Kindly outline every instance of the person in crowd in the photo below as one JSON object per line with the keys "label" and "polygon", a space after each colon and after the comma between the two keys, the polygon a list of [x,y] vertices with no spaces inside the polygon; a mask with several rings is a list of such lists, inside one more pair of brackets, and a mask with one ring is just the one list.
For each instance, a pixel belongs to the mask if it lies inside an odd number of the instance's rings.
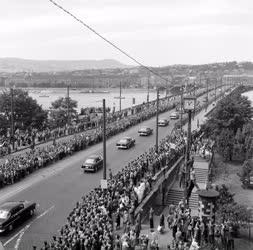
{"label": "person in crowd", "polygon": [[151,207],[149,211],[149,218],[150,230],[153,231],[154,229],[154,211],[152,207]]}
{"label": "person in crowd", "polygon": [[165,229],[165,221],[164,214],[161,214],[159,220],[159,227],[158,232],[161,234],[163,234]]}

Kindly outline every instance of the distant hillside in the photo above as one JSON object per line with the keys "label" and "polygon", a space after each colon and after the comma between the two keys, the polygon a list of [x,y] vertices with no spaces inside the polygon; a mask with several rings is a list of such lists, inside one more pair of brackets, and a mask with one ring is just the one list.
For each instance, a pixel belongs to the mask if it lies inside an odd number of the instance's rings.
{"label": "distant hillside", "polygon": [[112,59],[98,60],[33,60],[17,58],[0,58],[0,72],[24,72],[22,71],[31,72],[42,72],[65,71],[83,70],[88,69],[97,69],[118,68],[125,68],[130,67]]}

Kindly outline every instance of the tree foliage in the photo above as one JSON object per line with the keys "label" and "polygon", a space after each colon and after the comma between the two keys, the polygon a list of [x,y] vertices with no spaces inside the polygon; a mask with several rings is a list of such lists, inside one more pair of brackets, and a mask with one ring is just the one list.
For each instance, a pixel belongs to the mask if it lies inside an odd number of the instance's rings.
{"label": "tree foliage", "polygon": [[[28,92],[21,89],[13,89],[13,109],[14,125],[15,129],[17,128],[21,129],[34,128],[41,128],[46,120],[47,118],[47,114],[37,102],[37,101],[28,95]],[[11,117],[11,92],[8,90],[4,90],[0,95],[0,113],[2,113],[4,118],[3,119],[7,120],[10,125]]]}
{"label": "tree foliage", "polygon": [[9,126],[10,126],[8,121],[6,117],[4,115],[0,114],[0,125],[1,123],[0,130],[0,135],[5,135]]}
{"label": "tree foliage", "polygon": [[250,101],[246,97],[241,95],[241,92],[245,90],[240,87],[223,99],[217,104],[217,106],[211,114],[205,125],[202,128],[207,136],[212,138],[216,143],[216,149],[222,156],[225,161],[229,161],[233,160],[242,161],[253,156],[253,144],[252,140],[253,134],[253,125],[251,119],[253,115]]}
{"label": "tree foliage", "polygon": [[219,193],[219,197],[216,203],[217,205],[217,219],[220,221],[227,220],[231,221],[234,225],[234,226],[239,227],[241,223],[241,222],[246,223],[251,219],[251,213],[247,208],[245,205],[239,204],[234,201],[234,194],[230,193],[228,187],[224,184],[220,186],[215,187],[217,188],[216,189]]}
{"label": "tree foliage", "polygon": [[223,129],[227,129],[232,130],[234,134],[237,132],[238,128],[242,128],[244,124],[250,121],[253,115],[252,111],[251,104],[247,97],[241,95],[241,94],[237,92],[230,95],[225,98],[219,102],[216,108],[207,121],[206,127],[208,127],[209,131],[213,131],[213,134],[219,134]]}
{"label": "tree foliage", "polygon": [[70,97],[68,102],[68,97],[60,97],[55,101],[51,103],[51,105],[50,109],[52,110],[51,113],[51,119],[53,128],[58,126],[61,127],[67,124],[68,118],[68,111],[69,113],[69,121],[75,117],[77,113],[76,109],[77,107],[77,101],[73,100]]}

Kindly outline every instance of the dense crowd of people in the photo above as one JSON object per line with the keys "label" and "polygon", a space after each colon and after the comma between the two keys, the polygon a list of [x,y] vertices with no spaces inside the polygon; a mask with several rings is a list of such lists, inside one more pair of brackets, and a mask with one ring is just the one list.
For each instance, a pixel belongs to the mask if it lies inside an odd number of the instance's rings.
{"label": "dense crowd of people", "polygon": [[[208,246],[212,249],[223,249],[234,250],[234,226],[231,221],[227,221],[217,222],[206,217],[198,216],[191,216],[191,210],[182,199],[177,206],[171,204],[169,208],[169,213],[166,218],[168,231],[171,231],[172,237],[172,241],[168,243],[168,249],[180,250],[209,249]],[[166,226],[165,219],[161,219],[165,215],[161,215],[160,220],[160,233],[162,233]],[[152,216],[150,218],[152,221]]]}
{"label": "dense crowd of people", "polygon": [[[103,133],[101,125],[100,127],[77,134],[70,138],[66,138],[66,140],[56,140],[50,145],[40,147],[36,147],[25,153],[14,156],[10,155],[0,166],[0,187],[5,185],[12,184],[17,181],[34,171],[38,169],[46,166],[51,163],[59,160],[78,151],[82,150],[91,145],[102,141],[102,137]],[[156,106],[150,106],[149,108],[145,108],[141,113],[130,116],[127,116],[114,122],[108,124],[106,132],[107,136],[108,137],[112,136],[125,130],[132,126],[137,124],[153,116],[156,112]],[[167,101],[164,105],[160,105],[160,112],[163,112],[173,107],[173,104],[168,104]]]}
{"label": "dense crowd of people", "polygon": [[[14,183],[18,181],[36,170],[44,167],[76,152],[84,149],[89,146],[102,141],[102,127],[101,126],[92,130],[88,130],[82,133],[76,134],[64,140],[54,140],[52,144],[34,148],[22,154],[7,156],[4,162],[0,163],[0,187]],[[106,133],[108,138],[118,133],[122,132],[130,127],[150,118],[156,114],[156,105],[151,105],[148,107],[143,108],[142,112],[130,116],[126,116],[114,122],[108,123]],[[160,112],[164,112],[174,107],[176,104],[165,101],[160,103]],[[201,110],[204,106],[199,106],[197,112]],[[183,118],[183,122],[184,124],[188,118]]]}
{"label": "dense crowd of people", "polygon": [[[51,242],[44,242],[44,247],[41,249],[78,249],[82,250],[95,249],[131,249],[126,247],[126,243],[131,227],[135,238],[134,245],[142,244],[143,238],[140,234],[141,228],[141,211],[136,215],[136,208],[149,192],[154,184],[152,177],[165,166],[171,167],[176,160],[182,155],[185,147],[184,137],[178,131],[163,139],[159,145],[158,153],[155,152],[155,148],[151,148],[148,152],[146,152],[130,163],[114,175],[110,173],[110,177],[108,181],[108,189],[97,188],[86,195],[82,197],[81,201],[77,203],[75,207],[69,215],[67,219],[67,223],[61,228],[59,236],[54,236]],[[125,234],[125,239],[120,237],[120,235],[114,235],[114,231],[123,225]]]}
{"label": "dense crowd of people", "polygon": [[[13,148],[11,139],[11,135],[10,131],[5,135],[0,136],[0,157],[9,154],[18,150],[29,146],[33,147],[37,144],[42,143],[59,138],[65,136],[83,132],[93,128],[96,128],[102,125],[102,115],[94,115],[89,114],[85,116],[85,119],[81,119],[70,124],[66,124],[66,126],[52,129],[48,127],[42,130],[34,129],[34,128],[23,131],[16,129],[14,135],[14,148]],[[150,107],[155,108],[155,103],[153,100],[152,102],[139,105],[133,108],[126,109],[121,112],[107,112],[107,123],[111,123],[119,120],[133,115],[137,113],[141,113]],[[159,103],[163,106],[167,105],[168,107],[163,111],[166,111],[171,106],[169,102],[165,99],[161,99]],[[203,94],[206,91],[202,89],[198,91],[198,96]],[[174,100],[175,106],[177,104]]]}
{"label": "dense crowd of people", "polygon": [[[160,142],[158,154],[153,147],[147,152],[143,154],[126,166],[114,176],[110,172],[110,177],[107,189],[97,188],[86,195],[82,197],[81,201],[76,203],[76,206],[67,218],[67,223],[61,228],[59,236],[54,236],[50,242],[44,242],[44,247],[41,249],[107,249],[129,249],[129,238],[134,238],[135,245],[144,245],[148,239],[144,236],[140,236],[141,226],[141,210],[136,217],[135,212],[138,205],[149,192],[152,188],[154,175],[164,166],[171,166],[183,153],[185,146],[184,136],[175,130],[173,134],[165,138]],[[87,147],[102,140],[102,128],[98,127],[92,131],[89,130],[74,136],[64,141],[58,141],[54,140],[52,144],[47,146],[34,148],[22,155],[12,156],[8,157],[0,167],[0,185],[12,184],[39,168],[41,168]],[[124,117],[108,125],[106,133],[108,137],[120,132],[151,117],[156,113],[156,109],[155,104],[143,109],[141,113]],[[123,238],[118,235],[114,236],[114,218],[116,227],[120,226],[122,221],[125,233]],[[163,112],[173,107],[173,103],[165,102],[160,104],[160,112]]]}

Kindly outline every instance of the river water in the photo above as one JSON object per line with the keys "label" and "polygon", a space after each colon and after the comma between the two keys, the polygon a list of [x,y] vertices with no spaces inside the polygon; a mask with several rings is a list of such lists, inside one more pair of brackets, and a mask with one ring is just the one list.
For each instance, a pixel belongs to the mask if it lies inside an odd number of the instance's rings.
{"label": "river water", "polygon": [[[83,92],[89,91],[89,89],[85,89],[79,90],[70,88],[69,93],[70,98],[77,101],[78,107],[77,109],[79,112],[82,107],[102,107],[102,99],[106,99],[106,106],[111,108],[111,110],[114,106],[116,111],[119,110],[119,89],[99,89],[99,91],[109,91],[104,93],[80,93]],[[38,104],[42,105],[43,109],[49,109],[53,101],[60,97],[67,97],[67,89],[59,89],[53,88],[45,90],[39,89],[29,89],[28,92],[31,97],[37,100]],[[133,105],[133,98],[135,98],[135,105],[141,104],[147,101],[147,90],[143,89],[122,89],[122,95],[123,99],[121,99],[121,107],[122,109],[130,107]],[[156,99],[156,91],[151,90],[149,96],[150,101]],[[165,92],[160,93],[160,98],[165,97]]]}

